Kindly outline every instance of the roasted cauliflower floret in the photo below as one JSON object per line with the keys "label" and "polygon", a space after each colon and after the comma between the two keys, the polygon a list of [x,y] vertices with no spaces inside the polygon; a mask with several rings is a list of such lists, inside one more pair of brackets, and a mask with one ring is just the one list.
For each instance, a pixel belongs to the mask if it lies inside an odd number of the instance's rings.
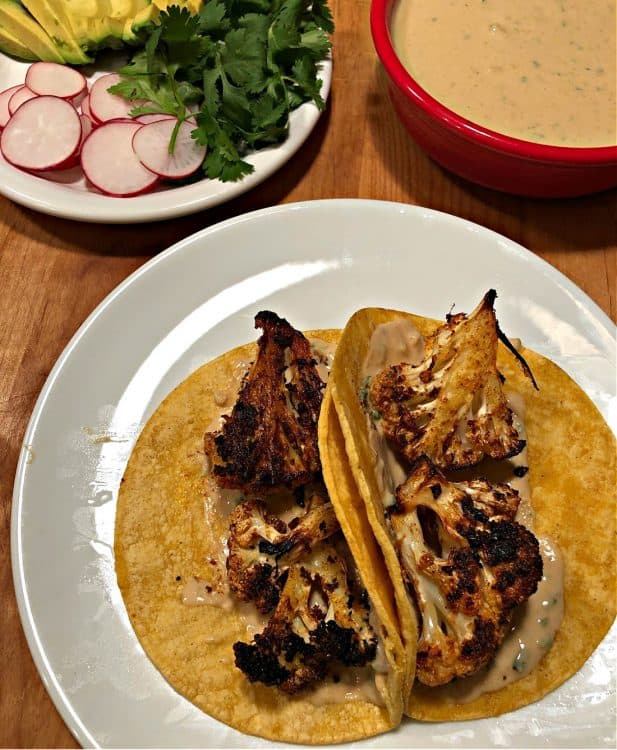
{"label": "roasted cauliflower floret", "polygon": [[364,666],[376,657],[377,638],[369,623],[369,608],[361,598],[353,596],[347,577],[346,565],[331,545],[327,543],[319,546],[304,562],[290,565],[278,605],[262,633],[256,634],[252,643],[238,642],[234,644],[235,662],[237,667],[244,672],[250,681],[278,687],[285,692],[293,694],[324,678],[330,665],[337,662],[346,666]]}
{"label": "roasted cauliflower floret", "polygon": [[[402,363],[384,369],[373,378],[369,392],[369,408],[378,414],[383,433],[396,446],[410,463],[425,454],[440,468],[461,468],[478,464],[486,455],[497,460],[517,455],[525,445],[513,423],[513,415],[502,389],[502,380],[497,368],[498,339],[504,336],[499,330],[493,307],[496,293],[491,289],[471,315],[450,315],[448,321],[426,339],[424,360],[419,364]],[[528,368],[524,365],[525,372],[530,375]]]}
{"label": "roasted cauliflower floret", "polygon": [[231,590],[237,598],[243,601],[253,601],[259,611],[267,613],[277,605],[283,581],[283,575],[290,565],[301,560],[321,541],[332,535],[340,528],[332,505],[321,493],[310,493],[304,513],[290,521],[289,525],[275,516],[268,515],[266,505],[260,500],[249,500],[237,506],[230,517],[230,532],[227,543],[229,552],[227,563],[228,582]]}
{"label": "roasted cauliflower floret", "polygon": [[294,487],[309,482],[319,474],[321,467],[317,443],[317,425],[325,383],[320,379],[308,340],[285,320],[266,310],[255,317],[255,325],[264,331],[258,342],[258,355],[244,380],[236,403],[230,415],[226,416],[221,431],[205,434],[204,445],[217,483],[224,488],[240,489],[255,494],[272,491],[284,487]]}
{"label": "roasted cauliflower floret", "polygon": [[422,621],[417,653],[417,678],[428,686],[441,685],[475,672],[492,659],[507,633],[514,608],[528,599],[535,591],[542,576],[542,560],[537,539],[523,526],[514,521],[519,501],[518,492],[505,484],[491,485],[482,479],[453,483],[448,481],[425,457],[416,463],[407,481],[397,489],[396,506],[389,516],[404,574],[417,604]]}

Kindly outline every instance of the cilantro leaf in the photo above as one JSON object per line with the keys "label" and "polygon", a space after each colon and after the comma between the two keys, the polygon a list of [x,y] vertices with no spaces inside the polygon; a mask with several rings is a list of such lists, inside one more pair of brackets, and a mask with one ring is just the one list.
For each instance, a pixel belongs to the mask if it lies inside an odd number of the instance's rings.
{"label": "cilantro leaf", "polygon": [[324,107],[317,65],[329,54],[330,42],[327,34],[333,31],[332,15],[325,0],[205,0],[199,14],[191,15],[188,9],[173,5],[160,13],[158,21],[144,28],[145,45],[120,72],[124,80],[109,90],[135,103],[132,115],[150,112],[165,112],[184,120],[198,107],[193,137],[208,149],[202,168],[208,177],[224,181],[240,179],[254,170],[243,157],[253,149],[283,141],[288,135],[290,112],[306,101],[312,101],[320,108]]}
{"label": "cilantro leaf", "polygon": [[200,11],[199,16],[199,29],[200,33],[208,34],[209,32],[218,33],[227,31],[230,27],[229,20],[225,18],[226,14],[226,9],[225,5],[217,0],[210,0],[210,2],[205,2]]}
{"label": "cilantro leaf", "polygon": [[300,45],[310,53],[315,60],[322,60],[328,55],[331,45],[329,40],[323,30],[317,27],[309,27],[301,34]]}
{"label": "cilantro leaf", "polygon": [[240,28],[228,32],[225,37],[225,44],[221,52],[221,62],[228,77],[232,79],[235,84],[242,87],[247,87],[249,91],[258,91],[264,88],[266,77],[266,49],[265,40],[254,34],[248,29]]}
{"label": "cilantro leaf", "polygon": [[312,99],[321,110],[325,105],[320,95],[321,81],[317,78],[316,71],[316,64],[310,55],[305,55],[297,59],[293,65],[291,73],[291,77],[297,88],[299,94],[304,96],[307,100]]}
{"label": "cilantro leaf", "polygon": [[311,7],[311,14],[317,26],[328,33],[334,33],[334,24],[331,11],[327,4],[327,0],[313,0]]}

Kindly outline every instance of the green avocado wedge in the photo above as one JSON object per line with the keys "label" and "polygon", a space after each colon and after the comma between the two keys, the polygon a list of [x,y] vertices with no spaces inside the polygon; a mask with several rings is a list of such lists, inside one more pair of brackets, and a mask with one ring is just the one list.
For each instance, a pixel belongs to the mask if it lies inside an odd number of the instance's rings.
{"label": "green avocado wedge", "polygon": [[159,13],[149,0],[98,0],[103,4],[107,6],[110,19],[114,25],[116,35],[124,42],[130,45],[134,45],[138,44],[140,40],[138,35],[133,29],[133,25],[137,18],[141,16],[151,19],[155,17]]}
{"label": "green avocado wedge", "polygon": [[34,54],[15,37],[0,24],[0,51],[12,57],[22,60],[33,61],[39,59]]}
{"label": "green avocado wedge", "polygon": [[128,44],[138,44],[143,41],[144,37],[142,31],[145,26],[157,18],[159,14],[159,10],[151,0],[136,0],[135,5],[135,13],[133,18],[126,20],[123,38]]}
{"label": "green avocado wedge", "polygon": [[63,0],[70,23],[73,36],[80,47],[92,51],[104,48],[119,48],[123,42],[108,11],[106,0]]}
{"label": "green avocado wedge", "polygon": [[88,56],[74,36],[66,5],[62,0],[24,0],[24,4],[28,10],[45,30],[54,42],[66,62],[72,64],[84,64],[92,62],[92,58]]}
{"label": "green avocado wedge", "polygon": [[[13,0],[0,0],[0,50],[26,60],[40,60],[61,63],[66,62],[58,47],[47,33],[27,11],[18,3]],[[26,57],[19,53],[19,48],[25,48],[30,55]],[[10,46],[11,40],[16,40],[20,47]]]}

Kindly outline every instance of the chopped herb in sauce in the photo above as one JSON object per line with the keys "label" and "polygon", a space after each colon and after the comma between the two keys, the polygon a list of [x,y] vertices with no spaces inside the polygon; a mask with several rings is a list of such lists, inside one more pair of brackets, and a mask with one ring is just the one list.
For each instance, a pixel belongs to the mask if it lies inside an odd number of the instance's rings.
{"label": "chopped herb in sauce", "polygon": [[371,377],[367,376],[364,380],[362,385],[359,391],[360,400],[363,406],[367,407],[368,398],[368,394]]}
{"label": "chopped herb in sauce", "polygon": [[524,649],[520,649],[514,659],[512,665],[513,669],[518,672],[524,672],[527,667],[527,660],[526,655]]}

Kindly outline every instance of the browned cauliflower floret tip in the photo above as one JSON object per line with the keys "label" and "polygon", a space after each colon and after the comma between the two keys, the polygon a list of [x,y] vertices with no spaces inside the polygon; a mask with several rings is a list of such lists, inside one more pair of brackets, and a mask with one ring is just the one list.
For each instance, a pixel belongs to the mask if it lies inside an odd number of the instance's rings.
{"label": "browned cauliflower floret tip", "polygon": [[351,597],[345,565],[330,545],[323,545],[315,553],[319,558],[318,564],[300,563],[291,565],[276,609],[262,633],[255,636],[252,643],[236,642],[234,646],[236,666],[245,673],[249,680],[277,686],[286,693],[293,694],[324,678],[329,667],[336,662],[346,666],[364,666],[376,657],[377,639],[368,622],[368,610],[360,599]]}
{"label": "browned cauliflower floret tip", "polygon": [[244,380],[236,403],[219,432],[205,434],[204,446],[212,464],[214,477],[221,487],[242,489],[246,492],[259,493],[272,491],[284,486],[292,487],[312,481],[321,470],[317,441],[317,426],[324,384],[320,378],[312,354],[309,341],[286,321],[272,312],[264,311],[255,316],[255,324],[264,331],[258,342],[257,358]]}
{"label": "browned cauliflower floret tip", "polygon": [[397,489],[396,507],[389,517],[395,537],[404,574],[415,599],[422,621],[417,654],[417,677],[424,685],[435,686],[474,673],[492,659],[508,631],[513,609],[533,595],[542,576],[542,560],[537,539],[526,528],[514,521],[519,501],[518,493],[506,484],[492,485],[481,479],[454,483],[449,481],[424,457],[419,459],[405,483]]}
{"label": "browned cauliflower floret tip", "polygon": [[491,289],[471,315],[449,315],[446,323],[426,339],[424,360],[419,364],[402,363],[384,369],[373,378],[369,389],[368,408],[380,417],[380,429],[410,463],[425,454],[440,468],[461,468],[478,464],[486,455],[497,460],[517,455],[525,445],[514,425],[513,414],[502,388],[502,379],[497,368],[497,356],[499,331],[493,305],[496,294]]}
{"label": "browned cauliflower floret tip", "polygon": [[317,492],[312,493],[301,516],[292,520],[289,525],[277,517],[268,515],[265,504],[259,500],[249,500],[237,506],[230,517],[230,530],[228,541],[227,571],[230,588],[237,598],[243,601],[254,601],[258,610],[265,613],[271,611],[277,604],[288,566],[304,558],[316,544],[338,531],[339,526],[332,504],[326,501],[325,488],[322,495]]}

